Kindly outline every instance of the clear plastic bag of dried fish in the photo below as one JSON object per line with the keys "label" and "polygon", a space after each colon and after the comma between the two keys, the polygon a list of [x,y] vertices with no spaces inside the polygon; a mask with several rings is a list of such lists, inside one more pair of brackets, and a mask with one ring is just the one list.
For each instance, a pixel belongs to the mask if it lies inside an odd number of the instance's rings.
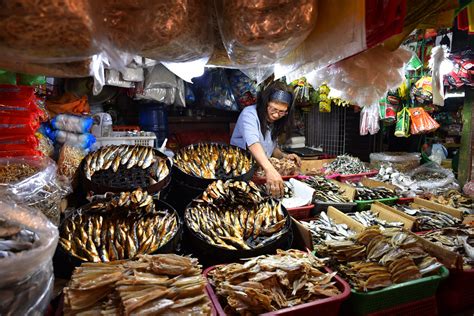
{"label": "clear plastic bag of dried fish", "polygon": [[359,291],[369,291],[383,288],[437,273],[442,265],[424,249],[422,245],[414,235],[397,228],[390,228],[383,231],[377,226],[372,226],[348,240],[340,241],[328,241],[317,247],[318,255],[331,257],[336,260],[337,269],[346,277],[354,288]]}
{"label": "clear plastic bag of dried fish", "polygon": [[254,160],[250,153],[234,146],[206,143],[200,143],[198,144],[189,146],[182,149],[175,155],[174,160],[175,166],[180,170],[186,174],[200,178],[209,179],[227,179],[242,176],[246,174],[252,170],[255,164]]}
{"label": "clear plastic bag of dried fish", "polygon": [[46,157],[16,157],[14,158],[0,158],[0,193],[2,196],[15,201],[15,203],[36,209],[44,213],[53,224],[58,225],[60,217],[60,205],[61,201],[70,191],[70,185],[57,177],[57,167],[54,161]]}
{"label": "clear plastic bag of dried fish", "polygon": [[338,156],[335,160],[330,163],[325,165],[325,174],[331,174],[335,173],[344,175],[365,173],[370,171],[366,164],[359,159],[360,158],[354,157],[346,154]]}
{"label": "clear plastic bag of dried fish", "polygon": [[267,198],[263,198],[260,189],[252,182],[235,181],[229,180],[225,182],[218,180],[210,185],[202,195],[201,199],[194,200],[186,210],[184,216],[187,227],[202,240],[213,246],[229,250],[248,250],[260,248],[281,238],[289,229],[290,218],[283,208],[280,202]]}
{"label": "clear plastic bag of dried fish", "polygon": [[134,258],[139,255],[154,253],[166,246],[172,239],[176,238],[180,231],[181,224],[176,212],[172,207],[161,201],[155,200],[145,191],[138,189],[132,192],[123,192],[108,199],[95,201],[72,213],[62,224],[60,228],[60,238],[59,243],[64,250],[81,261],[102,262]]}
{"label": "clear plastic bag of dried fish", "polygon": [[50,301],[54,281],[52,259],[58,240],[58,232],[56,227],[40,212],[22,207],[8,202],[0,201],[0,315],[39,315],[43,313]]}
{"label": "clear plastic bag of dried fish", "polygon": [[196,259],[172,254],[161,254],[159,255],[142,255],[135,261],[119,261],[108,263],[85,263],[76,268],[69,284],[64,290],[64,315],[71,315],[211,315],[211,303],[205,291],[206,280],[201,274],[201,268]]}
{"label": "clear plastic bag of dried fish", "polygon": [[[168,159],[161,155],[152,147],[136,145],[110,145],[99,149],[87,155],[83,161],[83,171],[86,178],[91,181],[109,187],[118,187],[123,188],[123,186],[147,187],[158,183],[166,178],[170,173],[170,163]],[[130,178],[131,183],[127,183],[123,178]]]}
{"label": "clear plastic bag of dried fish", "polygon": [[233,263],[216,267],[209,271],[208,277],[215,291],[225,304],[224,311],[227,315],[254,315],[276,311],[325,298],[339,296],[343,285],[335,279],[336,272],[329,273],[325,270],[323,262],[310,253],[302,252],[298,250],[290,250],[286,251],[278,250],[276,255],[268,255],[251,258],[243,264]]}

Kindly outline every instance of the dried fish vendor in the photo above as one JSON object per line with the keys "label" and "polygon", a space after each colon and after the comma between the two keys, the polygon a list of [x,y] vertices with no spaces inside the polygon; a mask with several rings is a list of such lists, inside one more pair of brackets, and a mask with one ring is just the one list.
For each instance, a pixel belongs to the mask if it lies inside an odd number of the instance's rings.
{"label": "dried fish vendor", "polygon": [[267,189],[275,196],[281,196],[284,192],[284,186],[282,178],[278,171],[274,168],[269,160],[270,156],[280,159],[286,157],[294,161],[299,166],[301,162],[300,158],[294,154],[284,154],[277,146],[277,139],[289,123],[289,114],[292,110],[292,105],[293,95],[291,90],[286,84],[276,81],[259,93],[257,100],[257,105],[249,106],[243,109],[236,124],[231,140],[231,144],[249,150],[252,154],[265,173]]}

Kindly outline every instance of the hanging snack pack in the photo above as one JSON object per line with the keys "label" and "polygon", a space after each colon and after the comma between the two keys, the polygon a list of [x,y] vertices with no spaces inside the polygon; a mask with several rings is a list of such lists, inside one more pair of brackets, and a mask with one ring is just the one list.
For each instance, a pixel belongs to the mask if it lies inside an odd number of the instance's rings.
{"label": "hanging snack pack", "polygon": [[411,134],[418,134],[429,133],[434,131],[439,128],[439,124],[421,107],[411,108],[409,109],[411,120]]}
{"label": "hanging snack pack", "polygon": [[409,132],[410,126],[410,113],[408,109],[409,108],[404,107],[401,111],[397,113],[397,120],[395,128],[395,133],[394,133],[396,137],[408,137],[410,136]]}
{"label": "hanging snack pack", "polygon": [[330,90],[330,88],[326,85],[328,84],[322,84],[319,88],[319,112],[321,112],[326,113],[331,112],[331,101],[328,97]]}

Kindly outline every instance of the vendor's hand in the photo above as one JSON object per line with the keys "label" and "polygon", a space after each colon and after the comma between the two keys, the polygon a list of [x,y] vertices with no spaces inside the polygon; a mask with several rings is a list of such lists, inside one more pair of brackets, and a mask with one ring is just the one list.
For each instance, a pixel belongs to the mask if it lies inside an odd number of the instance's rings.
{"label": "vendor's hand", "polygon": [[285,157],[295,162],[295,164],[299,167],[301,167],[301,159],[298,155],[294,154],[289,154]]}
{"label": "vendor's hand", "polygon": [[283,196],[284,192],[284,185],[283,180],[280,174],[273,168],[273,170],[270,170],[266,171],[266,184],[268,192],[274,197],[279,197]]}

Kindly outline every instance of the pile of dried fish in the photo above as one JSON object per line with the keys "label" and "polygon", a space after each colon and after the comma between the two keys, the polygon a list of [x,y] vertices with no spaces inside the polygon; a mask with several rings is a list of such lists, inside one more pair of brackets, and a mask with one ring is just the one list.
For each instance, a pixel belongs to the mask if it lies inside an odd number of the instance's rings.
{"label": "pile of dried fish", "polygon": [[395,198],[396,194],[391,190],[387,188],[383,187],[378,187],[370,188],[365,186],[360,183],[355,183],[357,184],[352,184],[355,186],[356,190],[356,198],[354,198],[358,201],[361,201],[376,200],[388,198]]}
{"label": "pile of dried fish", "polygon": [[423,234],[422,237],[449,250],[457,253],[463,256],[463,267],[465,270],[474,269],[474,228],[445,228],[441,230],[431,231]]}
{"label": "pile of dried fish", "polygon": [[461,220],[449,214],[441,212],[425,209],[414,208],[403,205],[395,205],[395,208],[406,213],[407,214],[415,217],[416,219],[413,226],[413,231],[424,231],[428,230],[439,229],[452,226],[456,226],[460,224]]}
{"label": "pile of dried fish", "polygon": [[218,205],[228,205],[233,204],[237,205],[244,204],[256,204],[263,201],[262,192],[260,188],[251,181],[247,182],[241,181],[236,181],[228,180],[225,182],[221,180],[217,180],[209,185],[203,193],[202,196],[202,200],[208,203]]}
{"label": "pile of dried fish", "polygon": [[143,169],[146,169],[153,165],[151,169],[151,176],[158,182],[165,178],[170,172],[165,159],[155,155],[154,149],[152,147],[136,145],[109,145],[91,153],[85,157],[84,170],[86,176],[90,181],[94,173],[103,170],[108,170],[112,168],[113,172],[117,172],[122,165],[122,168],[130,169],[136,166]]}
{"label": "pile of dried fish", "polygon": [[423,192],[423,191],[410,176],[397,170],[389,164],[382,164],[377,175],[372,179],[379,181],[390,183],[398,188],[397,191],[404,196],[413,197]]}
{"label": "pile of dried fish", "polygon": [[250,171],[255,162],[252,156],[247,152],[239,148],[225,145],[200,143],[198,144],[189,146],[180,150],[174,158],[175,165],[184,172],[190,175],[207,179],[211,179],[235,177],[243,175]]}
{"label": "pile of dried fish", "polygon": [[282,251],[278,250],[276,255],[259,256],[251,259],[244,264],[234,263],[217,267],[209,273],[209,277],[218,295],[224,299],[227,304],[224,309],[227,315],[254,315],[271,312],[324,298],[336,296],[342,292],[335,286],[333,278],[336,273],[328,273],[323,270],[323,263],[311,254],[295,250]]}
{"label": "pile of dried fish", "polygon": [[[293,185],[289,182],[288,181],[284,181],[284,193],[281,198],[282,199],[286,199],[294,197],[294,190]],[[267,197],[271,195],[266,185],[267,184],[262,184],[258,185],[258,187],[260,190],[260,191],[265,193]]]}
{"label": "pile of dried fish", "polygon": [[[75,213],[63,223],[60,232],[60,245],[67,251],[81,260],[95,262],[105,262],[124,259],[129,259],[141,254],[153,253],[168,242],[177,232],[179,227],[178,219],[175,213],[166,209],[157,209],[152,202],[144,206],[140,206],[140,202],[146,203],[149,199],[142,196],[139,202],[136,192],[131,192],[129,202],[136,206],[130,207],[119,206],[112,207],[116,200],[107,203],[101,202],[96,202],[86,208]],[[120,194],[118,201],[123,201]],[[145,212],[140,212],[141,208]]]}
{"label": "pile of dried fish", "polygon": [[345,154],[339,156],[333,161],[329,164],[325,164],[325,173],[328,174],[336,173],[344,175],[355,174],[365,173],[370,171],[370,169],[366,167],[365,163],[360,160],[359,158],[355,157]]}
{"label": "pile of dried fish", "polygon": [[258,204],[244,206],[240,205],[229,207],[218,207],[213,204],[196,202],[185,211],[185,220],[188,227],[195,233],[208,243],[215,246],[230,250],[242,249],[247,250],[258,248],[278,239],[288,230],[288,225],[289,217],[284,214],[280,203],[272,199],[269,199]]}
{"label": "pile of dried fish", "polygon": [[340,203],[346,203],[351,202],[347,197],[343,196],[344,190],[334,183],[327,179],[321,176],[313,176],[303,180],[301,180],[316,190],[313,195],[313,201],[329,202]]}
{"label": "pile of dried fish", "polygon": [[200,315],[211,315],[211,309],[210,302],[204,290],[206,282],[201,275],[201,268],[196,259],[170,254],[160,255],[143,255],[136,261],[120,261],[109,263],[85,263],[76,268],[68,287],[64,288],[64,315]]}
{"label": "pile of dried fish", "polygon": [[470,211],[474,209],[474,200],[471,198],[463,194],[457,190],[452,189],[443,193],[439,195],[436,195],[428,193],[419,196],[421,197],[443,205],[449,206],[461,210]]}
{"label": "pile of dried fish", "polygon": [[317,247],[318,254],[331,257],[339,262],[338,268],[348,279],[353,287],[359,291],[369,291],[420,278],[427,274],[438,270],[442,265],[433,257],[429,256],[415,236],[397,229],[387,229],[382,232],[378,227],[371,227],[356,236],[354,241],[349,240],[343,241],[331,241]]}
{"label": "pile of dried fish", "polygon": [[10,183],[22,180],[31,176],[40,171],[35,167],[30,164],[24,163],[9,163],[5,164],[0,164],[0,183]]}
{"label": "pile of dried fish", "polygon": [[13,256],[18,253],[29,250],[35,247],[35,244],[39,239],[38,235],[34,232],[24,228],[14,225],[12,225],[1,219],[0,220],[0,259],[8,257]]}
{"label": "pile of dried fish", "polygon": [[378,217],[378,213],[369,210],[365,211],[352,213],[348,213],[346,214],[366,227],[374,226],[378,225],[382,227],[383,228],[403,228],[404,224],[401,222],[389,222]]}
{"label": "pile of dried fish", "polygon": [[311,231],[314,244],[319,244],[325,241],[330,241],[334,240],[339,241],[344,240],[351,236],[355,234],[355,232],[349,229],[349,227],[345,224],[337,224],[330,218],[329,218],[325,212],[321,212],[318,219],[307,222],[300,222],[305,226]]}
{"label": "pile of dried fish", "polygon": [[112,211],[127,211],[130,213],[151,213],[155,211],[155,204],[152,196],[146,191],[144,191],[140,188],[139,188],[131,192],[122,192],[118,194],[114,194],[110,195],[108,193],[102,198],[98,198],[94,200],[95,196],[93,196],[93,203],[91,203],[82,208],[84,212],[85,211],[93,210]]}

